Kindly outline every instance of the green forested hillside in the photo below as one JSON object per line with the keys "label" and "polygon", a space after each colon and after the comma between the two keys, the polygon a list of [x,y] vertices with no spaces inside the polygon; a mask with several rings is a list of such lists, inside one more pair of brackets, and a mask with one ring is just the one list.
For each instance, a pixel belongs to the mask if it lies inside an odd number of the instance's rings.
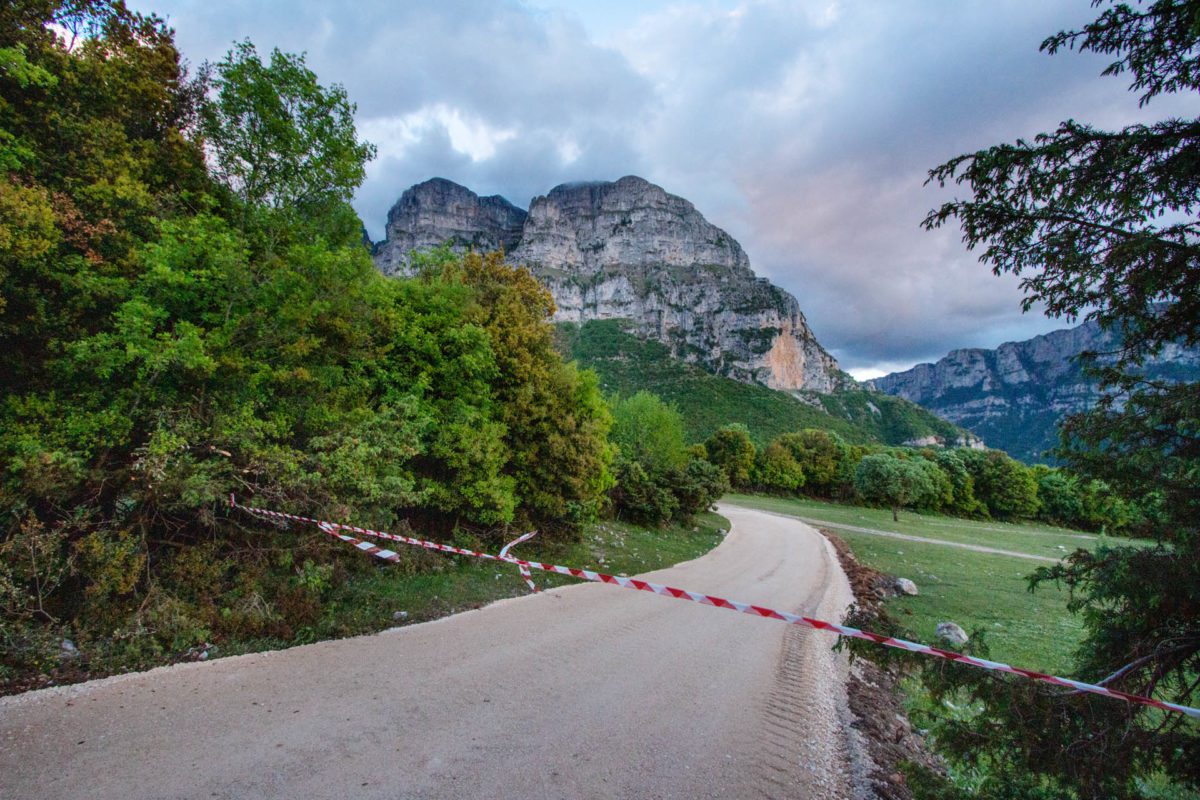
{"label": "green forested hillside", "polygon": [[748,384],[717,376],[697,366],[673,358],[667,347],[657,342],[642,340],[625,331],[620,320],[603,320],[581,324],[559,324],[559,338],[564,352],[584,367],[592,369],[600,376],[601,388],[607,393],[631,394],[640,390],[650,391],[677,406],[684,416],[689,441],[702,441],[719,428],[730,423],[743,423],[756,443],[762,446],[780,434],[807,428],[818,428],[836,432],[849,442],[899,444],[933,435],[955,441],[964,431],[908,401],[859,389],[826,396],[805,392],[802,398],[754,384]]}

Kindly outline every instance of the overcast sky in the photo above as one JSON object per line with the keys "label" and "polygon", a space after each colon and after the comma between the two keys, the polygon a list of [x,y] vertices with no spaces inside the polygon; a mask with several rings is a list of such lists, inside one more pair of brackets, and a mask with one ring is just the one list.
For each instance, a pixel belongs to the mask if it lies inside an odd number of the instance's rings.
{"label": "overcast sky", "polygon": [[250,3],[231,0],[138,0],[134,6],[166,16],[191,63],[220,59],[234,41],[249,37],[264,54],[273,47],[305,53],[322,83],[341,83],[357,104],[358,131],[380,150],[354,203],[373,239],[381,238],[387,210],[406,187],[433,176],[447,177],[483,194],[500,194],[522,207],[560,182],[640,175],[693,202],[701,213],[741,241],[756,271],[796,295],[820,342],[859,378],[936,359],[955,347],[996,345],[1066,325],[1021,312],[1015,280],[996,277],[960,244],[958,229],[924,232],[919,221],[947,194],[923,185],[928,169],[957,154],[1051,129],[1068,117],[1112,128],[1169,109],[1161,102],[1140,113],[1124,79],[1098,77],[1106,61],[1069,52],[1051,57],[1037,51],[1042,39],[1063,27],[1078,27],[1098,14],[1086,0],[836,0],[678,2],[553,0],[365,0],[344,6],[316,0]]}

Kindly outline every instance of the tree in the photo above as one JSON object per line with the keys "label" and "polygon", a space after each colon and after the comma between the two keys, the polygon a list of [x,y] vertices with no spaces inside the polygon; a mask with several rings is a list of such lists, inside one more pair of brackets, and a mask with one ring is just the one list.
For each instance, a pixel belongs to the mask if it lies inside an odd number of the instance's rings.
{"label": "tree", "polygon": [[205,65],[203,77],[212,83],[213,95],[202,106],[201,130],[212,159],[214,173],[240,200],[245,209],[267,208],[297,220],[326,217],[340,205],[347,204],[365,176],[365,163],[375,156],[375,146],[357,139],[353,116],[355,108],[340,85],[322,87],[302,56],[273,50],[268,64],[263,63],[252,42],[240,42],[217,65]]}
{"label": "tree", "polygon": [[[1200,685],[1200,534],[1200,388],[1193,384],[1168,385],[1145,380],[1138,372],[1143,359],[1175,341],[1191,347],[1200,342],[1200,212],[1200,118],[1173,118],[1108,132],[1068,120],[1054,132],[956,157],[931,171],[931,181],[969,186],[972,196],[947,202],[926,217],[927,229],[957,220],[968,248],[983,247],[981,259],[997,273],[1020,275],[1026,310],[1042,303],[1051,315],[1092,319],[1122,334],[1123,345],[1112,366],[1099,371],[1108,393],[1095,410],[1066,420],[1058,457],[1084,479],[1096,479],[1127,500],[1152,504],[1143,527],[1161,543],[1153,549],[1102,548],[1074,553],[1065,563],[1036,571],[1031,585],[1057,580],[1072,589],[1071,609],[1080,614],[1087,632],[1076,663],[1079,676],[1131,693],[1152,694],[1194,706]],[[1013,796],[1042,787],[1089,797],[1143,797],[1142,777],[1159,772],[1193,789],[1200,785],[1200,729],[1184,718],[965,673],[952,667],[945,673],[983,702],[983,711],[972,721],[948,722],[939,738],[954,753],[967,757],[986,734],[997,793]],[[1163,95],[1200,92],[1200,6],[1193,0],[1159,0],[1131,4],[1096,1],[1108,7],[1088,26],[1048,37],[1041,49],[1053,54],[1065,48],[1112,56],[1106,75],[1129,77],[1143,107]]]}
{"label": "tree", "polygon": [[814,495],[827,496],[832,493],[839,465],[845,454],[846,446],[843,440],[835,433],[810,428],[779,437],[779,441],[789,448],[794,458],[804,471],[806,492]]}
{"label": "tree", "polygon": [[734,488],[744,488],[748,486],[755,461],[756,449],[745,425],[738,423],[719,428],[704,443],[705,452],[708,460],[723,470],[730,485]]}
{"label": "tree", "polygon": [[501,253],[495,252],[483,256],[472,252],[463,257],[459,266],[450,265],[439,279],[460,280],[472,291],[473,305],[467,318],[487,332],[498,373],[491,386],[500,422],[505,426],[504,443],[509,453],[505,471],[515,481],[519,518],[550,532],[577,533],[579,524],[595,517],[613,480],[609,469],[614,457],[607,437],[613,419],[604,403],[595,374],[565,362],[556,348],[550,320],[555,310],[551,295],[526,268],[507,265]]}
{"label": "tree", "polygon": [[1031,469],[999,450],[988,451],[970,451],[965,457],[968,468],[971,472],[977,497],[987,508],[990,515],[1000,518],[1030,518],[1038,511],[1037,484]]}
{"label": "tree", "polygon": [[757,454],[753,476],[754,483],[766,490],[787,493],[794,493],[804,485],[805,475],[802,465],[797,462],[791,449],[777,438]]}
{"label": "tree", "polygon": [[682,468],[687,460],[683,419],[677,410],[649,392],[640,391],[627,398],[618,398],[612,403],[613,416],[612,439],[625,459],[639,463],[651,478],[663,476],[672,470]]}
{"label": "tree", "polygon": [[894,521],[898,521],[899,508],[919,504],[936,491],[927,470],[914,461],[900,458],[890,453],[878,453],[864,457],[857,467],[854,480],[855,488],[864,500],[885,505],[891,508]]}
{"label": "tree", "polygon": [[951,485],[951,497],[945,510],[953,515],[966,516],[987,516],[987,508],[975,497],[974,480],[966,465],[966,461],[961,450],[955,449],[943,449],[934,452],[933,459],[946,475]]}

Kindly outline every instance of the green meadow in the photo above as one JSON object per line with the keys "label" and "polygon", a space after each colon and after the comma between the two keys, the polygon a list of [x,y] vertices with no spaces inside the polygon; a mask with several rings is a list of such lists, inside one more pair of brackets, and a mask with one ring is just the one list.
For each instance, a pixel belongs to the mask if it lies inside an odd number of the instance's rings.
{"label": "green meadow", "polygon": [[[1082,626],[1067,610],[1067,590],[1047,583],[1030,592],[1027,575],[1048,562],[963,549],[956,544],[972,544],[1042,557],[1059,558],[1078,548],[1094,549],[1099,543],[1145,545],[1138,541],[1091,535],[1042,525],[974,521],[902,511],[900,522],[893,522],[888,510],[821,502],[805,498],[792,499],[734,494],[725,495],[724,502],[830,524],[818,524],[846,540],[860,561],[895,576],[908,578],[918,585],[920,595],[889,600],[888,608],[921,642],[934,643],[936,624],[945,621],[958,622],[972,637],[981,633],[993,659],[1032,669],[1058,671],[1069,668],[1070,654],[1080,641]],[[862,528],[922,537],[938,543],[903,540],[853,529]]]}

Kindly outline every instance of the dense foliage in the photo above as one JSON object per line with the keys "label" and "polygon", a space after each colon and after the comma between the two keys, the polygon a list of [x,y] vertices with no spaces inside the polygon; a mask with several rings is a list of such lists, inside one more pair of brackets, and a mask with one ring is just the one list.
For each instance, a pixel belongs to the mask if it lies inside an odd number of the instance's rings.
{"label": "dense foliage", "polygon": [[971,449],[901,448],[849,444],[830,431],[807,429],[781,435],[758,451],[736,427],[719,431],[706,444],[709,460],[729,473],[733,457],[752,462],[744,482],[735,486],[781,495],[801,494],[822,499],[852,500],[891,508],[897,518],[901,508],[972,518],[1010,520],[1035,519],[1080,529],[1138,535],[1151,508],[1122,500],[1101,480],[1080,478],[1069,471],[1040,465],[1031,468],[1000,451]]}
{"label": "dense foliage", "polygon": [[728,490],[729,482],[725,472],[717,466],[691,453],[685,446],[683,419],[678,411],[653,394],[643,391],[626,398],[615,396],[612,400],[613,425],[612,438],[618,450],[615,484],[611,496],[616,513],[620,516],[648,525],[662,525],[672,520],[688,520],[708,508]]}
{"label": "dense foliage", "polygon": [[[1174,340],[1193,347],[1200,339],[1200,172],[1200,118],[1173,118],[1112,132],[1068,120],[1052,133],[955,158],[930,173],[935,182],[954,180],[971,188],[971,199],[949,202],[929,215],[929,227],[957,219],[969,247],[983,246],[982,258],[998,273],[1020,274],[1028,307],[1041,302],[1054,314],[1097,320],[1103,327],[1122,330],[1124,347],[1115,364],[1101,372],[1110,393],[1097,409],[1067,420],[1058,457],[1084,480],[1101,481],[1125,503],[1143,505],[1142,531],[1160,542],[1155,549],[1102,548],[1073,554],[1065,563],[1036,572],[1031,582],[1057,581],[1072,589],[1071,608],[1082,616],[1088,634],[1077,655],[1079,676],[1121,690],[1196,705],[1200,682],[1200,385],[1166,385],[1141,377],[1141,361]],[[967,689],[983,708],[976,718],[945,723],[939,738],[949,753],[987,768],[986,795],[1008,797],[1074,796],[1096,798],[1147,796],[1147,779],[1158,774],[1194,790],[1200,786],[1200,727],[1184,717],[964,672],[952,666],[936,671],[939,690]],[[1200,86],[1200,4],[1186,0],[1157,0],[1130,5],[1111,3],[1091,25],[1049,37],[1042,47],[1051,53],[1070,47],[1112,56],[1106,75],[1129,75],[1143,105],[1167,93],[1195,98]],[[1070,507],[1059,495],[1066,486],[1043,475],[1039,487],[1057,510]]]}
{"label": "dense foliage", "polygon": [[[63,636],[105,668],[152,663],[204,642],[266,637],[289,642],[320,617],[332,585],[373,565],[317,540],[227,513],[231,491],[265,505],[386,527],[414,525],[435,538],[500,536],[509,526],[538,526],[550,540],[569,536],[602,508],[612,482],[608,411],[594,376],[565,363],[554,348],[551,298],[527,271],[506,266],[498,255],[443,259],[412,279],[385,279],[361,244],[361,223],[346,204],[373,149],[357,139],[344,91],[321,87],[301,58],[278,53],[264,66],[248,43],[189,81],[165,24],[116,4],[20,2],[0,8],[0,373],[5,376],[0,405],[0,680],[54,668]],[[412,553],[403,569],[417,569],[423,557]]]}

